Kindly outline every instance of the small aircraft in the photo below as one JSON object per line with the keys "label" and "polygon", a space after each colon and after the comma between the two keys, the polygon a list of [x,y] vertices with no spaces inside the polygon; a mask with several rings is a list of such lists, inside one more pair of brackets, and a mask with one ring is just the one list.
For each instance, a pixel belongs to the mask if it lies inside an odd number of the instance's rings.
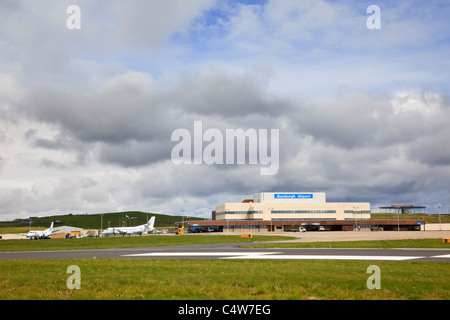
{"label": "small aircraft", "polygon": [[102,232],[102,235],[105,236],[119,234],[125,235],[126,234],[130,235],[133,234],[137,234],[142,235],[143,232],[155,230],[154,229],[155,216],[152,216],[149,221],[145,224],[133,227],[112,227],[108,228]]}
{"label": "small aircraft", "polygon": [[29,231],[26,236],[31,239],[50,239],[50,235],[52,234],[53,230],[53,223],[52,221],[50,228],[47,229],[43,231],[38,230],[32,231],[34,230]]}

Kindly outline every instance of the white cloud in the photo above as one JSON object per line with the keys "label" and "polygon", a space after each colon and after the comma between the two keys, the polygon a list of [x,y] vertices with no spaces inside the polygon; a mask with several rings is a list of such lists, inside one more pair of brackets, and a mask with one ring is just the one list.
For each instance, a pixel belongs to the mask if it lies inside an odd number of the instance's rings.
{"label": "white cloud", "polygon": [[[448,194],[442,191],[449,182],[450,155],[447,151],[449,107],[448,94],[449,67],[447,62],[448,42],[446,37],[448,5],[436,3],[379,2],[382,12],[382,30],[371,31],[366,28],[366,3],[357,1],[270,1],[252,4],[204,0],[186,1],[114,1],[99,4],[84,0],[78,2],[82,12],[81,30],[68,30],[65,23],[69,1],[46,0],[43,4],[25,0],[2,2],[0,8],[0,218],[71,212],[77,213],[122,210],[139,210],[178,214],[181,209],[207,217],[217,202],[238,201],[260,191],[325,189],[329,199],[383,202],[398,199],[412,201],[419,199],[425,205],[450,200]],[[280,128],[280,170],[276,176],[259,176],[259,166],[172,165],[170,133],[177,128],[191,128],[194,120],[202,120],[205,128]]]}
{"label": "white cloud", "polygon": [[412,91],[408,92],[398,92],[392,100],[391,102],[393,106],[395,114],[405,113],[412,112],[412,113],[416,112],[422,116],[428,117],[435,115],[439,110],[440,105],[442,104],[443,100],[439,94],[432,92],[417,92]]}

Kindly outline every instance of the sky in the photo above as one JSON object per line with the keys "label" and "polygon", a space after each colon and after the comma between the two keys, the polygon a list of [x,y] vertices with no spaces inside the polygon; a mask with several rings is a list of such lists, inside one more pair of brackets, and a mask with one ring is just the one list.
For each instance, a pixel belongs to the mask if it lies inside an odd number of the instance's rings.
{"label": "sky", "polygon": [[[450,212],[450,19],[450,1],[270,0],[263,1],[173,0],[90,1],[86,0],[1,0],[0,5],[0,220],[71,213],[76,214],[135,210],[210,218],[216,204],[239,201],[260,192],[327,192],[327,201],[370,201],[373,212],[389,204],[408,203],[427,206],[428,213]],[[252,164],[175,164],[170,154],[177,143],[170,138],[176,129],[186,129],[194,135],[194,121],[201,121],[204,130],[211,129],[225,133],[227,129],[279,130],[279,168],[275,175],[261,175],[262,163]],[[367,22],[375,13],[366,9],[373,4],[380,8],[380,29],[370,29]],[[77,5],[79,12],[68,10],[71,5]]]}

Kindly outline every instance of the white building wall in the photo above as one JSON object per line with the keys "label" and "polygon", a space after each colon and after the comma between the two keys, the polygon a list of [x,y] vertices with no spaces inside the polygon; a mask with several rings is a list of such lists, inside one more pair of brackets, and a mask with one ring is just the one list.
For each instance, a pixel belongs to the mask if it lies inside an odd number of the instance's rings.
{"label": "white building wall", "polygon": [[450,231],[450,223],[441,223],[443,224],[435,223],[428,223],[424,226],[425,225],[421,225],[421,230],[432,231]]}
{"label": "white building wall", "polygon": [[282,219],[305,220],[310,220],[314,219],[321,220],[325,220],[370,219],[370,203],[364,203],[360,202],[356,203],[342,202],[343,203],[335,202],[330,203],[322,202],[267,202],[261,203],[227,203],[216,205],[216,220],[278,220]]}

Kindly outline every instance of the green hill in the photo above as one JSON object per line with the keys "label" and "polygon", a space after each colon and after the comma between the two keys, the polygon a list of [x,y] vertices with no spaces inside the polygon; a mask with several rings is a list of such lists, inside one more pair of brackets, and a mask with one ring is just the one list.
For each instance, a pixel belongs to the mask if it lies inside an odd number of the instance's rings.
{"label": "green hill", "polygon": [[[439,215],[437,214],[418,213],[412,214],[406,214],[384,213],[371,213],[371,219],[393,219],[397,220],[398,219],[423,219],[428,223],[439,223]],[[450,223],[450,215],[448,214],[441,214],[441,223]]]}
{"label": "green hill", "polygon": [[[42,217],[37,217],[32,219],[32,228],[48,228],[51,222],[55,222],[55,227],[59,225],[68,225],[88,229],[106,229],[109,225],[110,227],[127,226],[132,226],[144,224],[148,221],[146,217],[156,216],[155,228],[168,227],[173,227],[176,222],[182,221],[182,216],[174,216],[136,211],[128,211],[124,212],[105,213],[93,214],[71,214]],[[29,219],[17,219],[17,220],[5,222],[0,222],[0,228],[29,227]],[[190,220],[206,220],[203,218],[191,217]]]}

